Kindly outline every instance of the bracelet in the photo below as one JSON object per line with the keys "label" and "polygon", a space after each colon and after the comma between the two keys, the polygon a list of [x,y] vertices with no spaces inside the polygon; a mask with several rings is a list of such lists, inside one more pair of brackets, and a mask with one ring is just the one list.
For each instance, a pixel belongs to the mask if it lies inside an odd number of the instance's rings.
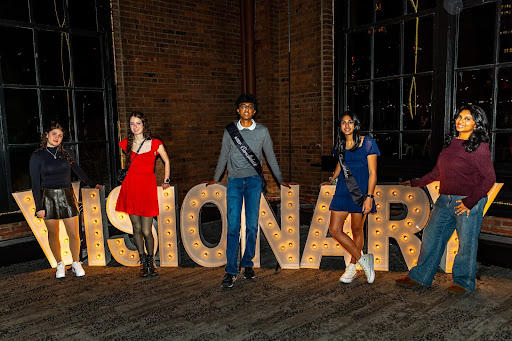
{"label": "bracelet", "polygon": [[167,178],[163,180],[164,183],[169,184],[170,183],[170,179],[168,178]]}
{"label": "bracelet", "polygon": [[374,197],[375,196],[371,194],[367,194],[366,196],[373,199]]}

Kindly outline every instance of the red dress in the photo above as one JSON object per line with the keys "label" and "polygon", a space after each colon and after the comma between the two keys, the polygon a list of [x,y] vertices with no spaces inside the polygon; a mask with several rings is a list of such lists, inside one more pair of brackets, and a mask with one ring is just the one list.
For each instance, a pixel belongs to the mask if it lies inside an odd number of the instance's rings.
{"label": "red dress", "polygon": [[[128,214],[149,217],[153,217],[159,215],[158,199],[157,194],[157,184],[154,170],[156,157],[158,154],[157,150],[162,143],[159,139],[153,139],[145,143],[151,143],[151,147],[150,151],[136,155],[135,151],[131,151],[131,156],[132,162],[125,178],[121,186],[119,197],[116,204],[116,211],[124,212]],[[118,143],[122,149],[126,151],[127,147],[127,139],[124,139]]]}

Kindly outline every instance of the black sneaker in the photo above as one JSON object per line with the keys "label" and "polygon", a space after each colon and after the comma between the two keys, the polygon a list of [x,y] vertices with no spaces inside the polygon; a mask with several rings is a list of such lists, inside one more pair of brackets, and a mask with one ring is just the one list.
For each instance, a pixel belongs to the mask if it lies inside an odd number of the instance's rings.
{"label": "black sneaker", "polygon": [[233,287],[233,284],[236,279],[236,277],[237,276],[226,273],[223,279],[222,283],[222,287],[225,289]]}
{"label": "black sneaker", "polygon": [[255,278],[255,273],[252,267],[245,267],[244,270],[243,274],[245,278],[246,279],[250,280]]}

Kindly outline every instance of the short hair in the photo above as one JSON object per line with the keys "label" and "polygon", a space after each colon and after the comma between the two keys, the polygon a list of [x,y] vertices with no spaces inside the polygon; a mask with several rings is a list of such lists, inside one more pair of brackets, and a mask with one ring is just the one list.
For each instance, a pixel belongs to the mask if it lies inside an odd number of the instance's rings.
{"label": "short hair", "polygon": [[236,102],[236,109],[238,109],[241,103],[252,103],[254,106],[254,108],[257,112],[258,108],[258,102],[255,96],[251,94],[242,93],[237,99]]}

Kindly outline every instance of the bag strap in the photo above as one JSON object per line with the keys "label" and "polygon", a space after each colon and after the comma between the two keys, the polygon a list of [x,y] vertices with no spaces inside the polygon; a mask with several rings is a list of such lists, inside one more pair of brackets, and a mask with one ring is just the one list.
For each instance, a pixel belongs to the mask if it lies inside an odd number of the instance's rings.
{"label": "bag strap", "polygon": [[262,189],[265,194],[267,185],[263,172],[261,164],[259,160],[255,154],[248,145],[243,138],[239,130],[233,122],[232,122],[226,126],[226,130],[227,130],[231,138],[237,147],[240,152],[246,159],[255,169],[262,179]]}
{"label": "bag strap", "polygon": [[144,143],[145,143],[146,139],[144,139],[137,150],[134,157],[130,160],[130,164],[128,165],[127,170],[128,170],[133,161],[138,154]]}
{"label": "bag strap", "polygon": [[353,175],[348,167],[344,161],[344,157],[345,149],[339,155],[339,164],[340,162],[342,176],[354,203],[360,206],[364,205],[365,198],[360,189]]}

